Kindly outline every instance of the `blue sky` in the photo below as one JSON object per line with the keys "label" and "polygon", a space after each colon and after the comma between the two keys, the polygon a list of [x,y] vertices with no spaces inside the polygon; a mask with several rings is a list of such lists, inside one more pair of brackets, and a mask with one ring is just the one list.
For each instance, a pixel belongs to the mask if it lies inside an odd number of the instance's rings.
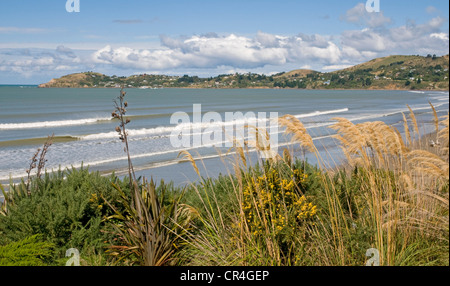
{"label": "blue sky", "polygon": [[0,84],[38,84],[69,73],[92,70],[108,74],[127,75],[142,73],[171,74],[177,75],[186,74],[205,76],[236,72],[254,72],[267,74],[301,68],[329,71],[360,63],[373,58],[393,54],[447,54],[449,47],[449,1],[437,0],[380,0],[381,12],[369,13],[365,8],[366,0],[354,1],[317,0],[313,1],[291,0],[278,1],[260,0],[195,1],[179,0],[159,1],[137,0],[80,0],[80,13],[68,13],[65,8],[66,0],[2,0],[0,4]]}

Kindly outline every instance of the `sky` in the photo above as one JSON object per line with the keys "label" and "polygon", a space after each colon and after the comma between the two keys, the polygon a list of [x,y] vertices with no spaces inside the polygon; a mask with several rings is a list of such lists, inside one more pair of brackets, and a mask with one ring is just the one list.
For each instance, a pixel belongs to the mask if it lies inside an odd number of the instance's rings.
{"label": "sky", "polygon": [[266,75],[303,68],[327,72],[358,64],[375,58],[396,54],[408,55],[449,54],[449,2],[445,0],[310,0],[223,0],[78,0],[79,12],[67,12],[66,4],[77,0],[0,0],[0,84],[39,84],[71,73],[93,71],[109,75],[128,76],[135,74],[197,75],[207,77],[221,74],[254,72]]}

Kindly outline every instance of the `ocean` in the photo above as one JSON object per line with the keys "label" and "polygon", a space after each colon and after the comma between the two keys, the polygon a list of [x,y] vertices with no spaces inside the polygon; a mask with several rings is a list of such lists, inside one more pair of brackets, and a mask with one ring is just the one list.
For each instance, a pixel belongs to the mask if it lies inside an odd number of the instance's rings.
{"label": "ocean", "polygon": [[[221,135],[220,144],[215,145],[205,142],[175,146],[181,130],[186,130],[214,136],[235,122],[244,123],[237,117],[227,121],[227,114],[246,114],[250,124],[258,122],[268,123],[270,112],[279,116],[290,114],[300,119],[314,139],[316,144],[330,163],[339,164],[341,156],[335,141],[331,136],[335,132],[329,128],[335,117],[344,117],[355,123],[367,121],[382,121],[398,128],[402,133],[403,125],[402,113],[409,114],[408,105],[413,109],[423,133],[433,132],[432,112],[429,102],[433,104],[440,116],[447,115],[449,108],[449,93],[436,91],[382,91],[336,90],[218,89],[127,89],[125,98],[128,104],[127,116],[131,121],[128,125],[130,152],[137,175],[158,180],[172,181],[177,185],[195,182],[198,178],[190,163],[178,157],[179,151],[187,150],[196,158],[201,174],[205,176],[215,177],[229,170],[232,157],[218,155],[228,152],[232,155],[234,151],[224,144],[229,138],[225,133]],[[127,174],[127,159],[123,146],[115,129],[119,122],[111,119],[111,114],[114,110],[114,101],[119,95],[120,89],[42,89],[31,86],[0,86],[0,182],[4,184],[25,177],[32,157],[48,136],[54,134],[54,144],[48,149],[46,167],[48,171],[81,166],[107,174],[114,172],[121,177]],[[283,135],[283,128],[269,132],[280,154],[285,147],[314,164],[314,157],[304,153],[297,145],[289,144],[289,138]],[[171,120],[176,112],[189,117],[193,124]],[[211,122],[206,118],[213,113],[221,118],[222,122]],[[257,161],[256,152],[250,147],[250,157]],[[194,122],[196,118],[204,119],[201,123]],[[200,106],[201,114],[193,109]],[[241,137],[249,138],[250,133]]]}

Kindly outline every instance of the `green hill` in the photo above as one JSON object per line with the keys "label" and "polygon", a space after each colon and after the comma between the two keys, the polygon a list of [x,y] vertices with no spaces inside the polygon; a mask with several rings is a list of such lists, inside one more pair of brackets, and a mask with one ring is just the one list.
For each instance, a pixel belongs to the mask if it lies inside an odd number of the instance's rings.
{"label": "green hill", "polygon": [[299,70],[295,70],[288,72],[282,73],[274,77],[277,78],[304,78],[308,76],[308,75],[320,73],[318,72],[313,70],[307,69],[297,69]]}
{"label": "green hill", "polygon": [[186,75],[182,76],[152,75],[143,74],[126,77],[109,76],[92,72],[78,73],[65,76],[58,79],[53,79],[47,83],[39,85],[41,88],[115,88],[123,86],[129,88],[259,88],[290,88],[313,89],[387,89],[394,90],[398,89],[411,90],[449,90],[449,55],[438,57],[430,55],[426,56],[409,56],[395,55],[376,59],[348,68],[336,71],[324,73],[307,69],[302,69],[285,72],[269,76],[265,75],[249,73],[245,74],[229,74],[206,78]]}
{"label": "green hill", "polygon": [[[427,57],[417,56],[404,56],[397,55],[382,58],[378,58],[362,64],[342,70],[333,72],[330,84],[330,87],[337,87],[340,85],[348,85],[350,88],[359,83],[369,89],[400,89],[445,90],[449,90],[449,56],[438,57],[429,55]],[[339,82],[340,78],[344,81]]]}
{"label": "green hill", "polygon": [[58,79],[53,79],[47,83],[39,85],[39,87],[44,88],[51,88],[49,87],[58,88],[72,88],[83,87],[81,88],[98,87],[95,84],[97,80],[102,79],[106,81],[106,76],[99,73],[87,72],[85,73],[79,73],[67,75],[62,77]]}

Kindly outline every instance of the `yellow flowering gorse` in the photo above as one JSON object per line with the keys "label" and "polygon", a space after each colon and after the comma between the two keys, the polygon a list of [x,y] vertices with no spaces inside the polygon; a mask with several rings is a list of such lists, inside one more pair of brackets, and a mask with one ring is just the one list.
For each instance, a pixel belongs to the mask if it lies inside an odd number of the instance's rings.
{"label": "yellow flowering gorse", "polygon": [[299,193],[299,186],[308,180],[308,175],[303,173],[299,170],[294,170],[290,179],[285,178],[281,178],[280,173],[277,169],[270,168],[265,174],[256,178],[252,177],[244,188],[242,206],[245,220],[253,236],[258,236],[270,230],[276,235],[279,235],[284,229],[289,228],[294,230],[304,223],[313,219],[317,212],[317,207],[308,201],[307,197]]}

